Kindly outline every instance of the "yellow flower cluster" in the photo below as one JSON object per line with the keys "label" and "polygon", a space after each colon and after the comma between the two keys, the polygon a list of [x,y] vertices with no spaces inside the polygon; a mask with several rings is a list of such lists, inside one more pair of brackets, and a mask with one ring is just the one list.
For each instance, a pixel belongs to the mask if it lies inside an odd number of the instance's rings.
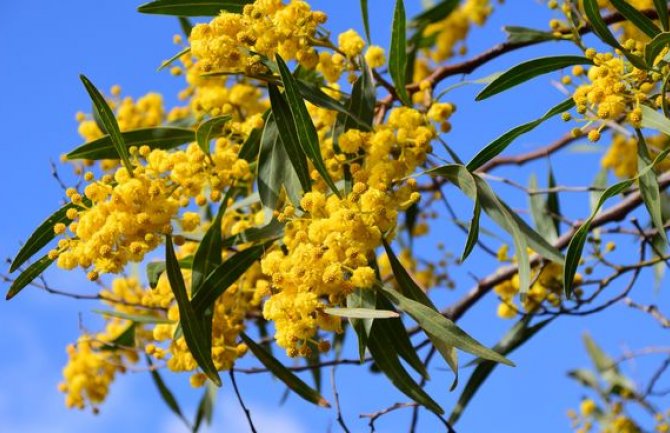
{"label": "yellow flower cluster", "polygon": [[264,73],[266,69],[262,64],[259,54],[273,60],[277,52],[286,60],[296,60],[305,67],[311,69],[317,65],[319,57],[312,45],[318,26],[326,21],[326,16],[323,12],[313,11],[306,2],[295,0],[284,6],[281,0],[258,0],[253,3],[245,6],[242,14],[223,12],[209,23],[199,24],[194,27],[190,36],[191,52],[198,60],[201,72],[245,72],[253,74]]}
{"label": "yellow flower cluster", "polygon": [[125,363],[132,363],[137,362],[137,355],[134,351],[114,346],[112,342],[128,328],[129,322],[118,319],[108,321],[105,332],[94,335],[82,335],[75,345],[67,346],[68,363],[63,370],[63,381],[59,385],[59,390],[65,394],[65,403],[68,408],[75,408],[82,409],[87,405],[91,405],[95,408],[104,401],[108,393],[110,385],[113,381],[117,373],[122,373],[126,371]]}
{"label": "yellow flower cluster", "polygon": [[[616,176],[622,178],[632,178],[637,174],[638,168],[638,140],[634,137],[627,137],[620,134],[615,134],[607,151],[601,160],[602,167],[613,171]],[[645,137],[652,158],[670,145],[670,138],[663,134]],[[664,172],[670,169],[670,162],[664,160],[659,163],[655,169],[660,172]]]}
{"label": "yellow flower cluster", "polygon": [[419,199],[419,194],[411,190],[415,183],[401,181],[424,162],[435,131],[423,114],[408,108],[399,108],[390,112],[388,123],[369,133],[352,129],[339,136],[339,145],[344,153],[364,155],[362,162],[351,164],[351,170],[354,182],[351,193],[342,198],[324,193],[326,185],[316,184],[321,189],[305,194],[300,203],[304,213],[300,214],[291,205],[287,205],[279,217],[287,222],[283,240],[284,248],[278,248],[268,253],[262,260],[262,272],[272,278],[273,293],[263,307],[264,318],[275,322],[277,343],[286,349],[289,356],[307,355],[311,352],[310,343],[320,343],[314,339],[318,329],[337,331],[340,326],[339,318],[322,313],[323,307],[340,305],[355,288],[370,289],[377,278],[369,263],[374,257],[374,250],[380,245],[383,234],[392,230],[397,222],[398,213]]}
{"label": "yellow flower cluster", "polygon": [[[555,263],[550,263],[538,270],[539,276],[532,278],[533,282],[526,295],[521,301],[521,307],[524,311],[529,313],[535,311],[542,303],[546,302],[555,307],[561,305],[561,297],[563,290],[563,267]],[[500,297],[500,302],[498,306],[497,315],[502,318],[509,319],[516,317],[519,312],[519,308],[515,303],[515,298],[519,292],[520,288],[519,274],[517,273],[511,278],[495,286],[493,291]],[[498,259],[503,262],[512,262],[513,260],[508,257],[508,245],[503,245],[498,252]],[[581,280],[581,275],[577,274],[575,277],[575,284],[579,284]],[[534,272],[538,272],[536,268]]]}
{"label": "yellow flower cluster", "polygon": [[[468,35],[472,24],[483,26],[493,10],[490,0],[466,0],[463,4],[459,6],[443,20],[429,25],[424,31],[424,37],[435,37],[435,44],[428,53],[431,60],[437,63],[443,62],[453,57],[458,44],[466,39]],[[461,45],[459,50],[460,54],[465,54],[466,49],[465,45]]]}
{"label": "yellow flower cluster", "polygon": [[599,408],[593,400],[586,399],[581,402],[579,413],[573,410],[568,411],[568,416],[571,420],[572,426],[575,430],[575,433],[587,433],[596,431],[599,433],[641,433],[643,430],[629,417],[623,413],[623,407],[620,401],[609,404],[607,408]]}

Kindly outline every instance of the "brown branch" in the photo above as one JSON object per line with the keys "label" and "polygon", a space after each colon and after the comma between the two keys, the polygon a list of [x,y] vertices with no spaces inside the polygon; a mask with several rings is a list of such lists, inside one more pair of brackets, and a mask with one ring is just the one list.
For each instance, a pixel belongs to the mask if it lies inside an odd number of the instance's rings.
{"label": "brown branch", "polygon": [[[499,270],[495,273],[483,279],[479,280],[478,284],[474,287],[463,297],[445,311],[445,315],[452,320],[457,320],[461,317],[480,299],[497,285],[513,277],[518,271],[518,265],[510,265]],[[596,228],[611,222],[623,220],[628,214],[639,206],[642,202],[641,192],[637,191],[630,194],[619,203],[603,211],[594,218],[591,223],[591,228]],[[577,224],[555,241],[553,245],[560,250],[565,248],[569,243],[581,224]],[[659,187],[662,191],[670,186],[670,173],[666,173],[658,178]],[[542,259],[539,255],[535,254],[530,258],[531,267],[539,264]]]}

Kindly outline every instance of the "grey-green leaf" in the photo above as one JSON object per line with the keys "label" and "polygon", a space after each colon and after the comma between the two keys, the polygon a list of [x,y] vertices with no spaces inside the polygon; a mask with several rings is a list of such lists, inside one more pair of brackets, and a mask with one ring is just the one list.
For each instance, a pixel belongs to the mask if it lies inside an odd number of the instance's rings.
{"label": "grey-green leaf", "polygon": [[303,152],[311,161],[318,172],[329,187],[336,195],[340,196],[340,193],[334,183],[326,167],[321,154],[319,139],[317,132],[294,78],[283,59],[277,53],[276,58],[284,89],[293,122],[297,135],[298,141]]}
{"label": "grey-green leaf", "polygon": [[404,0],[396,0],[393,18],[391,40],[389,52],[389,73],[395,86],[397,96],[404,105],[411,106],[411,100],[405,86],[407,83],[407,52],[406,29],[406,18],[404,4]]}
{"label": "grey-green leaf", "polygon": [[[641,195],[651,218],[653,225],[657,230],[661,238],[667,242],[667,236],[665,230],[661,207],[660,190],[656,174],[653,170],[649,170],[643,175],[639,177],[639,186]],[[649,166],[652,162],[645,139],[640,130],[636,129],[638,140],[638,170],[641,171],[647,166]]]}
{"label": "grey-green leaf", "polygon": [[126,145],[115,116],[103,96],[99,91],[90,81],[86,76],[80,74],[80,78],[84,85],[94,105],[94,109],[108,133],[114,148],[118,156],[121,160],[131,176],[133,175],[133,168],[131,163],[128,149]]}
{"label": "grey-green leaf", "polygon": [[262,347],[255,342],[248,336],[244,332],[239,335],[251,351],[261,363],[292,390],[304,399],[319,406],[327,408],[331,406],[326,399],[317,391],[310,387],[298,377],[284,366],[275,358]]}
{"label": "grey-green leaf", "polygon": [[[184,128],[174,127],[153,127],[132,130],[121,133],[126,149],[132,146],[139,146],[146,145],[153,149],[160,149],[167,150],[195,140],[195,134],[193,130]],[[91,141],[80,146],[69,153],[65,156],[70,160],[81,159],[98,160],[103,159],[118,159],[118,154],[110,135],[106,135],[98,139]]]}
{"label": "grey-green leaf", "polygon": [[624,0],[610,0],[611,4],[629,21],[649,37],[653,38],[661,32],[661,31],[652,20],[643,14],[630,4]]}
{"label": "grey-green leaf", "polygon": [[149,14],[156,14],[187,17],[211,16],[209,17],[217,16],[223,10],[234,13],[241,13],[245,5],[253,2],[253,0],[155,0],[137,7],[139,12]]}
{"label": "grey-green leaf", "polygon": [[188,427],[189,425],[174,395],[165,383],[160,374],[153,364],[150,357],[147,354],[146,358],[151,374],[153,381],[157,388],[163,400],[170,410],[184,422]]}
{"label": "grey-green leaf", "polygon": [[6,300],[10,300],[29,284],[50,266],[54,262],[46,255],[45,255],[26,268],[12,283],[6,295]]}
{"label": "grey-green leaf", "polygon": [[178,261],[175,254],[171,236],[166,236],[166,269],[170,285],[179,309],[180,324],[186,344],[198,365],[211,381],[220,387],[222,383],[213,361],[211,351],[211,338],[206,335],[208,329],[201,315],[197,314],[191,302],[188,297],[184,281]]}
{"label": "grey-green leaf", "polygon": [[575,103],[572,97],[570,97],[553,107],[540,118],[516,127],[510,130],[490,143],[481,150],[476,155],[467,165],[468,170],[475,171],[493,158],[501,153],[518,137],[534,129],[545,121],[559,114],[567,111],[574,107]]}
{"label": "grey-green leaf", "polygon": [[233,118],[230,114],[226,114],[208,119],[199,125],[196,131],[196,138],[199,146],[205,154],[210,155],[210,141],[220,135],[223,126]]}
{"label": "grey-green leaf", "polygon": [[487,98],[516,86],[538,76],[551,72],[562,69],[569,66],[585,64],[591,64],[591,61],[585,57],[570,55],[558,56],[545,57],[527,61],[513,67],[502,74],[487,86],[477,95],[476,100],[479,101]]}

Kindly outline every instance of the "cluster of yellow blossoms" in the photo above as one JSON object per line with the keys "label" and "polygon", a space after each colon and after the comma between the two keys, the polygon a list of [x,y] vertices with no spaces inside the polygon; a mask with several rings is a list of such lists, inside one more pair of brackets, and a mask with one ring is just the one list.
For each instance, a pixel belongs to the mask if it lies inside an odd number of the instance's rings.
{"label": "cluster of yellow blossoms", "polygon": [[[579,412],[572,410],[568,411],[568,416],[576,433],[587,433],[591,432],[606,433],[640,433],[647,430],[641,429],[629,416],[624,413],[622,403],[618,402],[608,403],[606,408],[599,408],[596,402],[590,399],[584,399],[580,404]],[[664,433],[668,431],[668,425],[663,414],[660,413],[656,415],[656,424],[655,431],[659,433]]]}
{"label": "cluster of yellow blossoms", "polygon": [[264,318],[275,322],[277,343],[286,349],[289,356],[310,354],[310,344],[319,328],[329,331],[338,331],[340,326],[339,318],[322,313],[324,307],[342,305],[347,295],[356,289],[371,290],[377,278],[370,262],[385,233],[392,231],[397,222],[398,212],[405,209],[419,199],[419,193],[413,191],[414,181],[401,181],[424,162],[435,130],[424,115],[413,109],[399,108],[391,111],[387,124],[378,127],[372,132],[350,129],[339,137],[339,146],[347,154],[364,154],[363,162],[350,165],[353,181],[352,191],[343,198],[325,194],[325,188],[305,194],[300,203],[304,213],[300,213],[291,205],[285,206],[279,218],[286,221],[284,249],[276,248],[261,260],[263,273],[272,278],[273,293],[263,307]]}
{"label": "cluster of yellow blossoms", "polygon": [[[563,267],[555,263],[550,263],[541,268],[538,275],[532,278],[533,283],[526,294],[521,300],[521,306],[526,313],[531,313],[536,310],[540,305],[546,301],[550,306],[559,307],[562,301],[561,297],[563,292]],[[498,296],[500,300],[497,313],[500,318],[510,319],[515,317],[519,314],[519,310],[515,303],[515,299],[520,290],[519,274],[515,274],[514,276],[495,286],[494,291]],[[514,258],[508,258],[508,245],[503,245],[498,252],[498,260],[502,262],[513,262]],[[581,275],[577,274],[575,277],[575,284],[579,284],[581,280]],[[535,272],[539,272],[536,267]]]}

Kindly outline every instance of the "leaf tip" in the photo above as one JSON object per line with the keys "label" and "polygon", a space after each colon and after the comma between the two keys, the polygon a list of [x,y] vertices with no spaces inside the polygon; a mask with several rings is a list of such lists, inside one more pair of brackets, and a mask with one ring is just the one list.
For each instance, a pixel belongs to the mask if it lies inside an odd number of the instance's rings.
{"label": "leaf tip", "polygon": [[326,408],[331,408],[331,405],[325,398],[321,397],[317,402],[318,406]]}

